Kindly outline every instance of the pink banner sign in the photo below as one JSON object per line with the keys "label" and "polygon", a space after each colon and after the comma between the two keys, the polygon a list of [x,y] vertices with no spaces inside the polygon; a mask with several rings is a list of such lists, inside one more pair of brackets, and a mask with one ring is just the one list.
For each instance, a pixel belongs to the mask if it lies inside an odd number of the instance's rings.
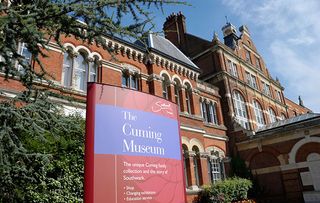
{"label": "pink banner sign", "polygon": [[184,183],[181,153],[181,141],[179,133],[179,123],[177,109],[176,105],[162,98],[129,89],[93,83],[88,84],[87,106],[85,158],[85,203],[126,203],[130,202],[143,203],[147,202],[152,203],[185,203],[185,188]]}

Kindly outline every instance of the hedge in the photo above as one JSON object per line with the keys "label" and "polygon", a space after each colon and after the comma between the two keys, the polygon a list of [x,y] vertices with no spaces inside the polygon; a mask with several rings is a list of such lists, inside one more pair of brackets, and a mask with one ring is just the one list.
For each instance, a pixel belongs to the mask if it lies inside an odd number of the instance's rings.
{"label": "hedge", "polygon": [[235,177],[221,181],[218,182],[209,186],[205,186],[203,187],[203,191],[200,196],[199,201],[201,203],[229,203],[234,201],[238,201],[247,199],[247,195],[248,191],[252,186],[252,182],[249,180],[241,178]]}

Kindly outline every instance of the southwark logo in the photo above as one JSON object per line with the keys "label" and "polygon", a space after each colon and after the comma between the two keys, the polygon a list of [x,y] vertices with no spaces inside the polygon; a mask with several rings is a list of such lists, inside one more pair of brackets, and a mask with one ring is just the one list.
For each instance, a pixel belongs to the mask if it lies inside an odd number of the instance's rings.
{"label": "southwark logo", "polygon": [[152,106],[152,111],[157,113],[158,112],[163,111],[171,115],[173,115],[173,111],[171,105],[172,104],[168,102],[158,101]]}

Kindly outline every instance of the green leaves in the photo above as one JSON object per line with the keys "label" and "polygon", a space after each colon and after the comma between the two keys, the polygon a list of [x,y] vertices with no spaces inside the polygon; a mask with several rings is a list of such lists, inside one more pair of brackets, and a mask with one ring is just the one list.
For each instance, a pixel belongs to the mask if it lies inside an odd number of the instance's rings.
{"label": "green leaves", "polygon": [[206,186],[203,191],[201,195],[200,202],[204,202],[209,203],[207,202],[218,203],[229,203],[233,201],[238,201],[247,199],[247,195],[248,191],[252,186],[252,182],[250,180],[236,177],[234,177],[216,183],[210,186]]}
{"label": "green leaves", "polygon": [[[30,91],[37,88],[32,81],[41,79],[50,80],[54,79],[47,74],[47,68],[41,63],[40,56],[46,57],[44,50],[51,40],[57,42],[61,49],[64,50],[60,40],[62,35],[71,35],[85,42],[99,42],[104,47],[108,47],[100,37],[105,35],[139,39],[144,36],[146,32],[153,28],[151,13],[147,10],[152,6],[158,9],[162,9],[163,3],[170,4],[184,4],[180,1],[144,0],[78,0],[32,0],[26,1],[16,0],[12,0],[10,6],[6,5],[5,1],[0,1],[0,54],[4,59],[0,64],[4,69],[6,78],[18,76],[20,80]],[[18,42],[24,42],[32,55],[33,63],[27,64],[23,64],[24,55],[19,51]],[[17,64],[24,68],[23,72],[17,71]],[[111,51],[107,48],[106,51]]]}
{"label": "green leaves", "polygon": [[0,191],[0,202],[82,202],[83,193],[84,141],[84,120],[78,116],[65,116],[60,113],[60,107],[44,99],[39,99],[32,103],[17,107],[17,103],[13,102],[0,103]]}

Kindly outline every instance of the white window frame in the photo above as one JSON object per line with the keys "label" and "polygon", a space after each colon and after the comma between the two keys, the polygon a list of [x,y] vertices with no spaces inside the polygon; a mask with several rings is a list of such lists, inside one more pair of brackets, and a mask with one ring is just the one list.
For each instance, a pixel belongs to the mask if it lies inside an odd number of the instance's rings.
{"label": "white window frame", "polygon": [[[26,43],[22,42],[19,42],[18,47],[18,54],[22,56],[23,58],[22,62],[26,64],[26,65],[31,63],[32,58],[32,54],[31,53],[27,48]],[[19,72],[22,73],[25,71],[21,65],[17,62],[17,63],[16,67]]]}
{"label": "white window frame", "polygon": [[[137,90],[139,89],[138,78],[136,73],[132,74],[131,74],[128,72],[122,72],[121,81],[122,87],[124,87],[132,89]],[[124,78],[126,83],[127,84],[123,84]]]}
{"label": "white window frame", "polygon": [[256,66],[260,71],[261,69],[261,67],[260,60],[256,55],[255,58]]}
{"label": "white window frame", "polygon": [[271,108],[269,108],[268,111],[270,123],[278,122],[277,121],[276,115],[273,109]]}
{"label": "white window frame", "polygon": [[250,62],[248,63],[252,64],[251,55],[250,51],[246,49],[245,50],[246,62]]}
{"label": "white window frame", "polygon": [[256,76],[255,76],[248,72],[246,72],[247,84],[248,82],[249,86],[253,87],[253,88],[257,89],[257,83]]}
{"label": "white window frame", "polygon": [[242,127],[249,130],[250,128],[248,116],[247,110],[244,98],[243,97],[238,91],[234,91],[233,94],[234,109],[235,115],[236,120],[239,122]]}
{"label": "white window frame", "polygon": [[[73,57],[71,57],[69,53],[65,52],[64,55],[63,67],[62,74],[62,85],[66,86],[67,87],[71,87],[72,85],[73,66]],[[66,60],[68,60],[68,63],[66,63]]]}
{"label": "white window frame", "polygon": [[274,91],[276,91],[276,95],[278,96],[276,96],[278,101],[282,102],[281,92],[277,90]]}
{"label": "white window frame", "polygon": [[262,80],[263,89],[263,93],[268,96],[271,96],[270,87],[270,85],[263,81]]}
{"label": "white window frame", "polygon": [[217,113],[216,103],[214,102],[210,102],[209,107],[210,112],[211,122],[212,123],[217,125],[218,124]]}
{"label": "white window frame", "polygon": [[163,77],[162,84],[162,92],[163,98],[168,99],[169,99],[169,94],[170,82],[168,76],[164,75],[161,77]]}
{"label": "white window frame", "polygon": [[238,78],[238,76],[237,65],[230,60],[228,60],[228,66],[230,74],[235,77]]}
{"label": "white window frame", "polygon": [[191,97],[192,91],[190,87],[185,89],[186,99],[187,110],[188,114],[189,114],[193,113],[191,111],[191,103],[192,95]]}
{"label": "white window frame", "polygon": [[265,125],[265,119],[264,121],[263,111],[260,104],[255,100],[253,101],[254,111],[255,115],[258,128],[259,127],[261,127]]}
{"label": "white window frame", "polygon": [[[99,66],[96,58],[92,61],[88,60],[88,54],[85,52],[79,52],[79,54],[75,55],[73,55],[67,51],[64,55],[63,67],[61,80],[61,84],[66,87],[71,88],[73,88],[80,91],[86,92],[87,88],[87,82],[95,82],[97,81],[98,69]],[[69,65],[66,61],[65,61],[67,57],[71,60]],[[80,62],[78,57],[83,57],[83,60],[81,61]],[[94,80],[91,80],[92,75],[94,78]],[[92,69],[96,69],[93,72]],[[76,77],[81,77],[79,78]]]}

